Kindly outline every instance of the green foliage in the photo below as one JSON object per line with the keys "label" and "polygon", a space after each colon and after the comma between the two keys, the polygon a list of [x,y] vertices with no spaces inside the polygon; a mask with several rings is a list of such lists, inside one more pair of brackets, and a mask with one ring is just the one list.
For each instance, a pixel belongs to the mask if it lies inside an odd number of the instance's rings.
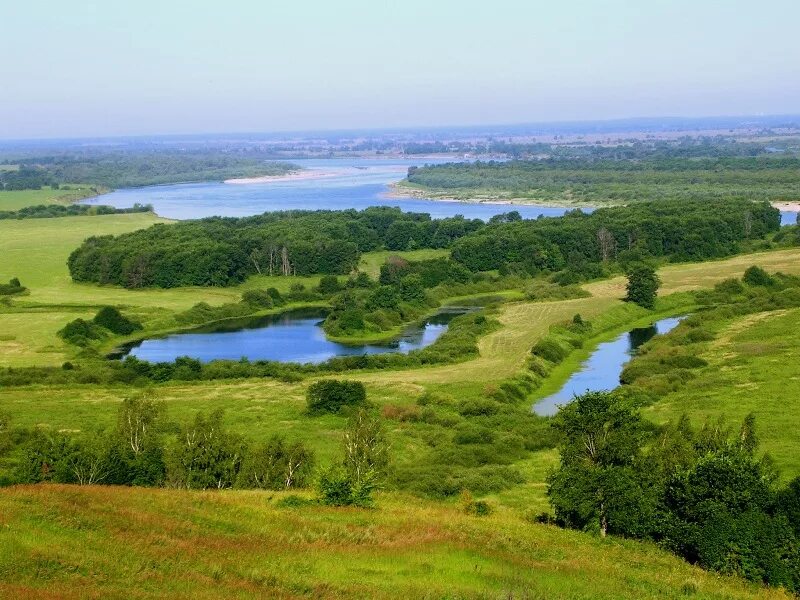
{"label": "green foliage", "polygon": [[62,205],[56,204],[28,206],[15,211],[0,211],[0,220],[15,219],[13,220],[44,218],[50,218],[76,216],[93,216],[152,212],[152,205],[143,205],[137,203],[131,208],[117,208],[109,206],[99,205],[77,204]]}
{"label": "green foliage", "polygon": [[183,427],[178,436],[177,442],[170,450],[166,457],[168,482],[172,486],[188,489],[222,489],[232,487],[236,481],[245,455],[246,447],[241,437],[226,430],[223,423],[223,410],[216,410],[207,417],[202,413],[197,414],[194,422]]}
{"label": "green foliage", "polygon": [[78,318],[68,323],[65,327],[58,331],[58,335],[66,342],[79,346],[88,346],[92,341],[104,339],[107,335],[104,329],[94,323]]}
{"label": "green foliage", "polygon": [[283,437],[277,435],[272,437],[264,444],[252,449],[247,453],[237,477],[237,487],[261,489],[280,490],[307,487],[312,476],[315,462],[314,453],[300,442],[287,443]]}
{"label": "green foliage", "polygon": [[415,246],[429,248],[444,248],[460,237],[483,226],[480,220],[467,221],[462,218],[432,220],[428,214],[404,213],[396,208],[374,207],[361,211],[298,211],[272,212],[257,216],[236,219],[216,217],[167,225],[163,224],[115,237],[109,236],[89,238],[69,256],[68,264],[73,280],[116,284],[131,288],[197,286],[227,286],[239,283],[252,274],[286,275],[348,274],[357,268],[361,253],[389,245],[389,231],[394,223],[413,231]]}
{"label": "green foliage", "polygon": [[486,271],[515,265],[529,274],[559,271],[567,267],[577,273],[576,277],[559,280],[559,283],[575,283],[582,278],[596,277],[601,271],[589,269],[588,265],[601,265],[623,257],[617,255],[620,249],[636,249],[639,260],[665,257],[672,261],[704,260],[736,254],[747,240],[762,238],[780,228],[780,213],[765,202],[755,203],[745,199],[728,199],[713,201],[673,200],[600,209],[590,214],[574,211],[559,218],[546,218],[487,226],[458,240],[453,244],[452,258],[472,271]]}
{"label": "green foliage", "polygon": [[307,393],[307,406],[310,413],[321,413],[326,412],[335,413],[346,407],[360,406],[366,404],[366,391],[363,383],[356,381],[350,381],[327,379],[318,381],[309,386]]}
{"label": "green foliage", "polygon": [[745,272],[743,278],[743,282],[752,286],[762,286],[767,287],[772,285],[775,283],[772,277],[770,277],[765,270],[755,265],[748,268]]}
{"label": "green foliage", "polygon": [[119,310],[111,306],[105,306],[97,313],[93,319],[94,324],[105,328],[117,335],[128,335],[137,330],[142,330],[141,324],[122,315]]}
{"label": "green foliage", "polygon": [[18,294],[25,292],[28,289],[21,285],[20,281],[16,276],[10,280],[8,284],[0,284],[0,296],[8,296]]}
{"label": "green foliage", "polygon": [[242,301],[251,306],[258,309],[268,309],[274,306],[273,297],[265,290],[259,290],[255,289],[253,290],[248,290],[242,294]]}
{"label": "green foliage", "polygon": [[753,416],[747,416],[736,438],[721,424],[708,424],[696,433],[686,419],[655,432],[645,428],[638,412],[621,393],[587,393],[562,408],[552,423],[561,434],[559,469],[550,476],[548,494],[556,512],[557,521],[566,526],[659,541],[664,546],[702,567],[800,591],[800,567],[793,498],[796,491],[790,487],[776,494],[770,462],[756,457],[758,444]]}
{"label": "green foliage", "polygon": [[556,364],[560,363],[566,358],[570,351],[569,349],[564,347],[554,336],[547,336],[538,341],[531,350],[532,354],[550,362]]}
{"label": "green foliage", "polygon": [[[546,160],[450,163],[421,167],[408,174],[408,181],[418,187],[453,196],[475,197],[475,193],[514,198],[544,198],[592,204],[656,201],[660,203],[672,200],[713,202],[737,198],[774,202],[800,196],[796,178],[799,161],[796,157],[738,156],[740,152],[755,151],[744,144],[709,144],[695,142],[693,146],[686,144],[679,149],[661,147],[655,150],[640,144],[604,148],[597,146],[555,146],[540,144],[533,148],[519,148],[535,155],[545,153],[554,157]],[[496,151],[514,152],[516,146],[498,143]]]}
{"label": "green foliage", "polygon": [[631,267],[626,274],[628,279],[626,301],[634,303],[644,308],[651,309],[654,307],[658,289],[660,285],[660,280],[653,267],[642,262]]}

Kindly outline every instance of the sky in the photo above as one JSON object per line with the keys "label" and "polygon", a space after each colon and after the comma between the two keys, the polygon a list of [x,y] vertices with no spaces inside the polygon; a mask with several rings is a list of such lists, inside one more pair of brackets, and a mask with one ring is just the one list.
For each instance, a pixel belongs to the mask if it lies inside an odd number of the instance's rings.
{"label": "sky", "polygon": [[374,0],[298,0],[156,1],[10,0],[0,4],[0,139],[465,125],[603,119],[645,116],[800,114],[800,45],[796,30],[800,17],[799,0]]}

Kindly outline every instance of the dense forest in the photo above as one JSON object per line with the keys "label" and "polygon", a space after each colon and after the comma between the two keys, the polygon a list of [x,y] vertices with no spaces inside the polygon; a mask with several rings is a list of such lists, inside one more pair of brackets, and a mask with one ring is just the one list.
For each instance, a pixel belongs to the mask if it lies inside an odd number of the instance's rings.
{"label": "dense forest", "polygon": [[286,275],[347,274],[356,269],[362,252],[379,249],[453,248],[452,258],[472,272],[499,270],[528,274],[565,271],[560,282],[565,284],[602,275],[604,263],[627,263],[649,258],[665,258],[676,261],[719,258],[739,252],[742,242],[759,239],[780,228],[780,212],[766,204],[735,199],[722,202],[676,201],[601,209],[589,215],[576,211],[559,218],[543,218],[535,220],[495,219],[489,224],[459,217],[436,220],[426,214],[404,213],[398,209],[373,207],[362,211],[289,211],[244,218],[212,218],[169,225],[161,224],[125,235],[89,238],[69,256],[68,263],[72,279],[130,287],[226,286],[240,283],[253,274]]}
{"label": "dense forest", "polygon": [[91,237],[69,257],[68,264],[73,280],[115,284],[131,287],[225,286],[241,282],[251,274],[288,275],[329,274],[347,274],[356,268],[362,252],[383,248],[394,250],[421,248],[446,248],[455,240],[483,226],[482,221],[457,218],[434,220],[427,214],[403,213],[397,208],[372,208],[361,211],[300,211],[274,212],[247,218],[212,218],[169,225],[161,225],[115,237]]}
{"label": "dense forest", "polygon": [[492,224],[456,242],[452,251],[453,258],[471,270],[516,269],[532,274],[542,271],[560,271],[564,269],[583,278],[602,275],[599,266],[612,261],[627,263],[647,258],[666,258],[673,261],[703,260],[731,255],[740,250],[740,244],[746,240],[757,239],[780,228],[780,213],[767,203],[755,203],[744,200],[710,201],[676,201],[599,209],[590,214],[574,211],[560,218],[547,218]]}
{"label": "dense forest", "polygon": [[268,161],[258,156],[232,155],[215,152],[142,151],[138,152],[97,152],[82,154],[60,154],[6,159],[5,163],[19,168],[0,170],[0,190],[40,189],[45,186],[57,186],[62,184],[87,182],[112,188],[188,182],[222,180],[230,178],[275,175],[282,175],[299,168],[291,163]]}
{"label": "dense forest", "polygon": [[425,189],[454,195],[469,194],[483,194],[509,197],[571,201],[628,203],[649,200],[746,198],[752,200],[785,201],[800,198],[800,184],[797,175],[800,170],[800,159],[795,157],[760,156],[756,157],[694,158],[675,157],[622,160],[583,158],[566,160],[557,158],[529,161],[450,163],[409,169],[407,182]]}

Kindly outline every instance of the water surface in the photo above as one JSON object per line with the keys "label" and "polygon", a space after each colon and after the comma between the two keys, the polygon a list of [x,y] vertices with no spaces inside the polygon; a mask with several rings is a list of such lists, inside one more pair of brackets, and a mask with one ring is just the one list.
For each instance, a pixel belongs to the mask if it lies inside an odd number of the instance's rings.
{"label": "water surface", "polygon": [[559,391],[541,400],[534,405],[533,410],[536,414],[543,416],[551,416],[557,413],[559,406],[570,402],[575,396],[591,391],[611,390],[619,386],[619,378],[625,364],[630,360],[636,349],[657,335],[667,333],[679,324],[681,317],[661,319],[648,327],[634,329],[621,335],[612,341],[600,344],[589,357],[562,387]]}
{"label": "water surface", "polygon": [[354,159],[312,159],[291,161],[304,167],[336,172],[334,176],[315,179],[304,179],[248,184],[228,184],[216,182],[153,186],[122,189],[85,201],[89,203],[109,205],[119,208],[129,207],[136,203],[151,204],[158,215],[174,219],[192,219],[213,216],[243,217],[281,210],[327,210],[362,209],[372,206],[396,206],[405,211],[429,213],[433,218],[451,217],[456,215],[487,220],[497,214],[516,210],[525,218],[535,218],[539,216],[562,216],[567,210],[560,207],[541,207],[501,204],[485,204],[388,197],[391,184],[405,178],[408,167],[453,161],[453,159]]}
{"label": "water surface", "polygon": [[251,319],[234,320],[163,337],[147,339],[122,349],[118,356],[131,355],[150,362],[173,362],[177,357],[187,356],[206,362],[217,359],[238,360],[244,357],[252,361],[261,360],[301,363],[320,363],[334,357],[395,352],[406,353],[430,345],[446,331],[450,319],[474,309],[467,307],[446,307],[423,322],[410,326],[397,338],[388,343],[348,345],[328,340],[321,326],[326,314],[323,309],[302,309]]}

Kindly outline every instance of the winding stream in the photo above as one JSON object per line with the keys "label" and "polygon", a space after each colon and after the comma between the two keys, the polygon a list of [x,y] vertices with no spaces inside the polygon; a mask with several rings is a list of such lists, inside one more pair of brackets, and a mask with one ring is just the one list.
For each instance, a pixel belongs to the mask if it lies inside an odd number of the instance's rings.
{"label": "winding stream", "polygon": [[612,341],[599,344],[590,356],[568,380],[559,391],[537,402],[533,407],[533,412],[541,416],[551,416],[556,414],[560,406],[570,402],[575,396],[590,391],[610,390],[618,387],[620,375],[624,366],[631,358],[637,349],[656,335],[664,334],[670,331],[680,323],[682,317],[673,317],[660,320],[645,328],[636,328],[619,336]]}

